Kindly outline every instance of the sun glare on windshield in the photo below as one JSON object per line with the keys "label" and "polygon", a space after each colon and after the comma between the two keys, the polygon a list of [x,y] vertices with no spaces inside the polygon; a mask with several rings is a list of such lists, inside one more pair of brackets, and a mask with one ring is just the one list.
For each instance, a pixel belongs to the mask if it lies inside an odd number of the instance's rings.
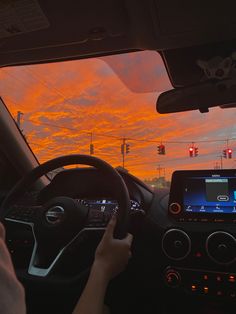
{"label": "sun glare on windshield", "polygon": [[[163,184],[170,179],[173,170],[180,169],[198,169],[223,167],[230,168],[235,167],[234,158],[224,158],[223,151],[229,147],[234,155],[234,140],[236,136],[234,124],[235,118],[234,110],[212,109],[208,115],[195,112],[161,115],[156,112],[156,100],[160,92],[168,90],[172,88],[162,61],[158,53],[154,52],[138,52],[127,54],[107,57],[38,65],[3,68],[0,72],[1,81],[0,95],[12,114],[40,162],[62,155],[71,154],[91,154],[109,162],[114,166],[120,166],[154,186],[157,181]],[[193,148],[191,157],[189,148]]]}

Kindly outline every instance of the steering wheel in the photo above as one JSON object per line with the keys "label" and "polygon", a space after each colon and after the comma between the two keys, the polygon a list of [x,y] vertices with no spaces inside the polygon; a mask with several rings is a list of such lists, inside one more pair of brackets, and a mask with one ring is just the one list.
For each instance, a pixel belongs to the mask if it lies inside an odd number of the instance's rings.
{"label": "steering wheel", "polygon": [[[106,224],[110,217],[105,217],[104,214],[98,211],[90,210],[85,206],[72,198],[61,196],[52,198],[44,204],[36,205],[21,205],[17,204],[19,200],[24,194],[33,184],[38,179],[49,172],[60,167],[76,164],[86,165],[95,167],[108,177],[110,184],[113,188],[114,196],[118,203],[117,218],[117,224],[114,237],[123,238],[126,233],[128,213],[130,208],[130,200],[127,188],[120,174],[110,165],[106,162],[98,158],[88,155],[68,155],[50,160],[42,164],[35,168],[19,181],[8,194],[2,204],[0,212],[0,219],[17,223],[25,224],[31,226],[34,238],[34,245],[28,269],[28,274],[40,277],[47,277],[51,272],[53,268],[60,258],[66,248],[86,230],[94,231],[104,229]],[[102,227],[97,227],[99,222]],[[96,227],[93,225],[96,220]]]}

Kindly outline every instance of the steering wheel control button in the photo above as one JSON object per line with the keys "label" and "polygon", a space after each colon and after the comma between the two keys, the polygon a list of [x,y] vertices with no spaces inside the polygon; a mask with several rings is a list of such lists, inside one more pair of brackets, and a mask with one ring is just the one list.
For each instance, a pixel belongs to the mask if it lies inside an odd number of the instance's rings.
{"label": "steering wheel control button", "polygon": [[229,264],[233,263],[236,259],[236,239],[230,234],[226,232],[221,231],[217,231],[209,235],[206,242],[206,250],[209,257],[215,262],[219,264]]}
{"label": "steering wheel control button", "polygon": [[56,225],[61,223],[65,218],[65,211],[63,207],[58,205],[54,206],[48,210],[47,210],[45,215],[46,219],[46,220],[49,224]]}
{"label": "steering wheel control button", "polygon": [[180,286],[181,282],[181,277],[178,271],[172,269],[168,269],[165,274],[165,281],[167,285],[168,286],[172,288],[176,288]]}
{"label": "steering wheel control button", "polygon": [[162,239],[162,248],[164,252],[167,257],[173,260],[181,260],[185,258],[189,255],[191,248],[191,241],[188,235],[184,231],[177,229],[169,229],[164,235]]}
{"label": "steering wheel control button", "polygon": [[178,215],[182,210],[181,205],[178,203],[171,203],[169,207],[169,212],[173,215]]}
{"label": "steering wheel control button", "polygon": [[29,207],[25,206],[21,205],[23,206],[18,205],[20,206],[13,206],[11,211],[9,213],[6,218],[7,218],[24,222],[31,222],[34,220],[36,209],[41,208],[40,206],[33,206]]}

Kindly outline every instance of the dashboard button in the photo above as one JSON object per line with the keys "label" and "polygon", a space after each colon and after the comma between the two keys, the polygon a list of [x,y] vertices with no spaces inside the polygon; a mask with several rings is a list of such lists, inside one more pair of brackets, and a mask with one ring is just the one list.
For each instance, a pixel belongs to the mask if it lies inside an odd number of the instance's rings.
{"label": "dashboard button", "polygon": [[230,292],[229,290],[228,296],[232,299],[236,299],[236,291],[235,290],[231,290]]}
{"label": "dashboard button", "polygon": [[222,282],[223,280],[221,275],[217,275],[216,278],[217,283],[218,282]]}
{"label": "dashboard button", "polygon": [[223,296],[223,291],[221,290],[217,290],[216,295],[219,296]]}
{"label": "dashboard button", "polygon": [[233,283],[235,283],[236,281],[236,276],[234,275],[229,275],[228,278],[228,282]]}
{"label": "dashboard button", "polygon": [[196,292],[198,290],[198,286],[194,284],[192,285],[191,286],[191,290],[192,292]]}
{"label": "dashboard button", "polygon": [[168,286],[172,288],[176,288],[180,286],[181,282],[181,277],[178,271],[171,269],[167,270],[167,271],[165,275],[165,281]]}

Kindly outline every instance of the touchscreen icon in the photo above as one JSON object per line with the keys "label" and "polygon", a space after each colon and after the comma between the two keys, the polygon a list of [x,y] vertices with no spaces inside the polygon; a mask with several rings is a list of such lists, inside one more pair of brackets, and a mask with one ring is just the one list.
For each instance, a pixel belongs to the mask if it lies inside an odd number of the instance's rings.
{"label": "touchscreen icon", "polygon": [[225,202],[229,201],[229,196],[227,195],[218,195],[217,198],[218,201],[225,201]]}

